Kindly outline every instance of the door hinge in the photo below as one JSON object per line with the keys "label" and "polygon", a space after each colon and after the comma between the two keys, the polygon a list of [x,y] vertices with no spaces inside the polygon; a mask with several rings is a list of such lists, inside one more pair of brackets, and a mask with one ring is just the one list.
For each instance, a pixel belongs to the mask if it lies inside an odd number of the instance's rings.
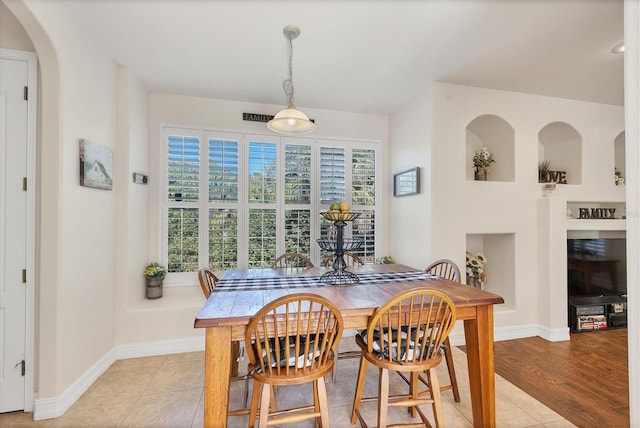
{"label": "door hinge", "polygon": [[23,191],[27,191],[27,177],[23,177]]}
{"label": "door hinge", "polygon": [[24,100],[28,100],[28,87],[26,86],[24,86],[24,92],[23,94]]}
{"label": "door hinge", "polygon": [[21,367],[21,376],[25,376],[26,368],[25,360],[22,360],[22,361],[18,363],[13,367],[16,368],[20,365]]}
{"label": "door hinge", "polygon": [[22,272],[22,282],[25,283],[27,282],[27,273],[26,269],[23,269]]}

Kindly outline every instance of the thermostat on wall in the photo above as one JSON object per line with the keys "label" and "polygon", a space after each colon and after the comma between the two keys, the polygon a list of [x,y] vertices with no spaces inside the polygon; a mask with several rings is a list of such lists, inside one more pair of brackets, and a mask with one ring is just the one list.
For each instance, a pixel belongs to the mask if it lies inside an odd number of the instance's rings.
{"label": "thermostat on wall", "polygon": [[133,173],[133,182],[137,184],[147,184],[148,182],[148,176],[140,173]]}

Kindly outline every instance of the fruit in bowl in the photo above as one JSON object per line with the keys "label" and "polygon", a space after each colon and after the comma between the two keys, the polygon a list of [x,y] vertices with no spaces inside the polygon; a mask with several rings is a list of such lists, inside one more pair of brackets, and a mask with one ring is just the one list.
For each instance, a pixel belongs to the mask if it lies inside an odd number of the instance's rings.
{"label": "fruit in bowl", "polygon": [[325,218],[332,221],[345,220],[349,221],[352,217],[352,213],[350,213],[351,205],[348,201],[343,201],[337,202],[337,201],[331,203],[328,210],[326,212]]}

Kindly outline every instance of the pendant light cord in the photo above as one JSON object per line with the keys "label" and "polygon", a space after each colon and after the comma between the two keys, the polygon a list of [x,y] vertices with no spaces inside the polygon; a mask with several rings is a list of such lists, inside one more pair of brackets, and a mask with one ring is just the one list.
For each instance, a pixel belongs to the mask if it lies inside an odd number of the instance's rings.
{"label": "pendant light cord", "polygon": [[288,38],[290,47],[289,60],[289,78],[283,82],[283,87],[285,94],[289,99],[289,107],[294,107],[294,97],[293,74],[293,39],[290,35]]}

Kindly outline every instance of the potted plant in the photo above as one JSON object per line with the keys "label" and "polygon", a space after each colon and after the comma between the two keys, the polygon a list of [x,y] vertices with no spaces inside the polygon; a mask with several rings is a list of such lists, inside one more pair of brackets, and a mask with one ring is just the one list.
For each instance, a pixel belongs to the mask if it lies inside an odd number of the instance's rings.
{"label": "potted plant", "polygon": [[379,264],[394,264],[395,262],[395,260],[390,256],[385,256],[376,260],[376,263]]}
{"label": "potted plant", "polygon": [[623,176],[622,177],[622,172],[616,168],[614,169],[615,181],[615,185],[618,186],[624,186],[625,184],[625,180]]}
{"label": "potted plant", "polygon": [[473,254],[467,251],[466,254],[466,272],[467,284],[477,288],[481,288],[484,283],[486,279],[486,274],[484,270],[484,266],[486,265],[487,261],[486,257],[481,253]]}
{"label": "potted plant", "polygon": [[162,297],[162,292],[163,280],[166,275],[166,271],[163,266],[155,262],[148,264],[144,271],[144,275],[146,279],[146,297],[149,299],[156,299]]}
{"label": "potted plant", "polygon": [[475,152],[473,159],[474,173],[474,179],[480,181],[487,181],[488,168],[495,162],[493,155],[484,146],[480,152]]}
{"label": "potted plant", "polygon": [[550,161],[546,160],[544,160],[544,161],[538,164],[538,172],[539,178],[538,176],[539,183],[546,183],[550,181],[549,179]]}

